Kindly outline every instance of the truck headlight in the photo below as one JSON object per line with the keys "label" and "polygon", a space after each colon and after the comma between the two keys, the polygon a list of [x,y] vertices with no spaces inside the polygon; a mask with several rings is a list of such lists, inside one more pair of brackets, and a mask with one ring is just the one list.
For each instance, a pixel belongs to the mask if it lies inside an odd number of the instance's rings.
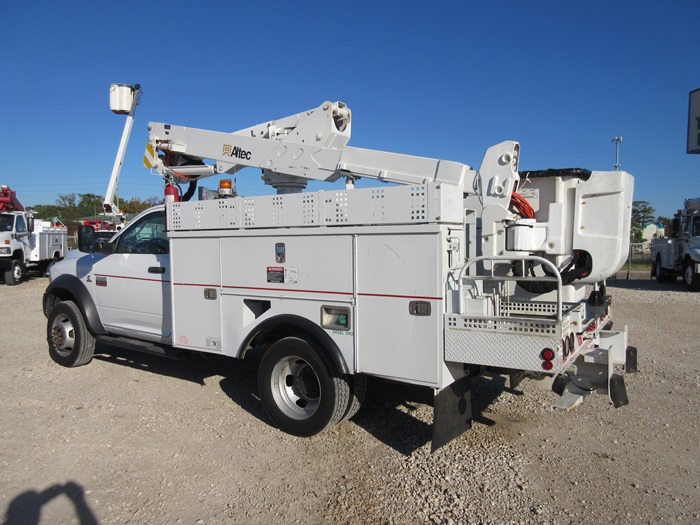
{"label": "truck headlight", "polygon": [[8,255],[12,252],[10,252],[10,247],[0,247],[0,254],[3,255]]}

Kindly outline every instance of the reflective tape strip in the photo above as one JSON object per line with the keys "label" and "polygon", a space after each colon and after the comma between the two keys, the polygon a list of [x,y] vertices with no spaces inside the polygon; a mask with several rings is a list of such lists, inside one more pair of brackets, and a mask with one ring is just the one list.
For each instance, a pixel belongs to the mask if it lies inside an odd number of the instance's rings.
{"label": "reflective tape strip", "polygon": [[143,161],[145,166],[151,170],[155,165],[155,161],[156,157],[154,148],[149,141],[146,146],[146,150]]}

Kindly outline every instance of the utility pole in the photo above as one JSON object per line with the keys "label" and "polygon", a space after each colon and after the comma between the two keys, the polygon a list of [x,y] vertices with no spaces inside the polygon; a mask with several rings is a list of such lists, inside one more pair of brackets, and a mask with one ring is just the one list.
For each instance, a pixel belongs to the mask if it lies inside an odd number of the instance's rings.
{"label": "utility pole", "polygon": [[619,150],[620,144],[622,141],[622,136],[618,136],[620,137],[614,137],[612,140],[613,143],[615,143],[615,162],[614,167],[615,171],[619,171],[620,167],[619,160]]}

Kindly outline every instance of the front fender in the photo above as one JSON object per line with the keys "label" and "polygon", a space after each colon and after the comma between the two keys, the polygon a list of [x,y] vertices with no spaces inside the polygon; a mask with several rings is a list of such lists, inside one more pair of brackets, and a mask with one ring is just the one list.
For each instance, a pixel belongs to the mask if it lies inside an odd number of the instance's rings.
{"label": "front fender", "polygon": [[687,252],[687,255],[695,262],[700,262],[700,243],[694,243],[689,248]]}
{"label": "front fender", "polygon": [[44,314],[47,316],[55,303],[60,301],[71,300],[77,305],[83,315],[90,330],[93,334],[98,335],[106,334],[107,332],[102,324],[96,307],[92,297],[85,285],[80,279],[73,275],[67,274],[62,274],[52,281],[48,286],[43,295],[43,306]]}

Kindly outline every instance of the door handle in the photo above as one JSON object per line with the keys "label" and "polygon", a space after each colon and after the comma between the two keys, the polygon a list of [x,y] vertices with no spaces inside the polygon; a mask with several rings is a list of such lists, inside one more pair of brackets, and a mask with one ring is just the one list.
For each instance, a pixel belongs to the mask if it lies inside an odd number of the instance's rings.
{"label": "door handle", "polygon": [[159,267],[153,266],[148,268],[148,273],[160,274],[164,274],[166,269],[163,267]]}

